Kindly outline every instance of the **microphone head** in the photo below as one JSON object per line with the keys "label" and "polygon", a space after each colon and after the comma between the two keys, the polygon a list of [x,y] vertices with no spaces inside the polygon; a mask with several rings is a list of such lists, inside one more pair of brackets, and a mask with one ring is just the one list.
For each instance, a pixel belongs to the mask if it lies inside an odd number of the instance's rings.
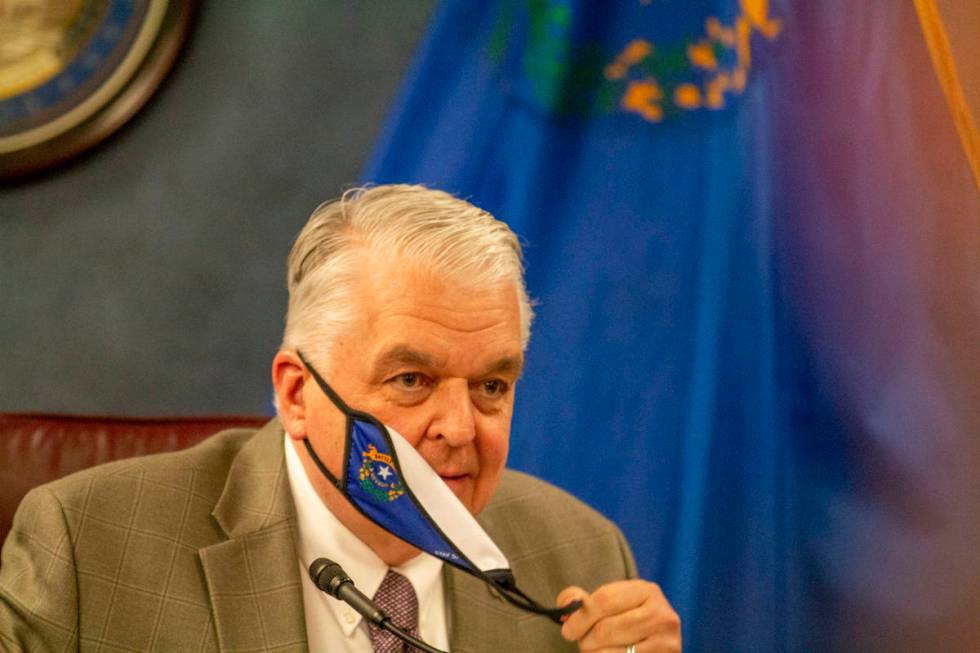
{"label": "microphone head", "polygon": [[318,588],[332,596],[338,598],[338,589],[345,583],[349,583],[353,584],[340,565],[333,561],[325,558],[317,558],[310,566],[308,571],[311,579]]}

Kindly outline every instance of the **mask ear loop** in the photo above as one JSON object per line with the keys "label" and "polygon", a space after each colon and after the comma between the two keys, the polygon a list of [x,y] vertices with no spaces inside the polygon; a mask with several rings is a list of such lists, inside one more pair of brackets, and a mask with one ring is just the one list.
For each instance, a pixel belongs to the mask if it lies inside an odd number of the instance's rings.
{"label": "mask ear loop", "polygon": [[315,452],[308,438],[303,438],[303,442],[308,453],[311,458],[320,471],[328,480],[339,491],[346,496],[342,484],[339,479],[332,474],[326,467]]}
{"label": "mask ear loop", "polygon": [[304,364],[307,370],[313,375],[319,386],[338,409],[346,415],[349,415],[353,412],[357,412],[350,408],[340,397],[322,378],[313,366],[302,352],[297,349],[297,355]]}
{"label": "mask ear loop", "polygon": [[[517,587],[515,578],[510,570],[499,570],[488,572],[479,569],[437,526],[409,487],[405,486],[406,493],[419,511],[460,558],[468,564],[469,568],[454,564],[459,569],[479,578],[498,591],[501,597],[515,607],[536,614],[547,617],[559,625],[563,623],[562,618],[572,613],[581,607],[581,601],[576,600],[561,608],[547,608],[538,603]],[[346,419],[345,447],[343,477],[347,479],[354,416],[372,424],[386,440],[397,471],[401,477],[401,467],[390,435],[386,427],[371,415],[351,409],[326,382],[301,352],[297,351],[298,356],[312,375],[320,388],[345,415]],[[347,494],[345,484],[330,472],[314,450],[308,438],[303,438],[305,448],[319,470],[346,498]],[[390,533],[409,544],[415,546],[396,533]],[[351,502],[354,507],[361,513],[359,506]]]}
{"label": "mask ear loop", "polygon": [[[347,479],[350,451],[352,436],[353,420],[351,416],[352,410],[331,387],[322,378],[301,350],[297,350],[296,353],[306,368],[312,375],[320,388],[334,404],[345,416],[345,439],[343,462],[341,473],[341,478]],[[344,484],[340,479],[333,475],[316,454],[308,438],[304,437],[303,442],[308,453],[320,471],[346,499],[347,493]]]}
{"label": "mask ear loop", "polygon": [[508,571],[488,572],[480,572],[479,575],[483,580],[496,589],[505,600],[512,605],[523,610],[546,617],[560,625],[563,623],[563,618],[578,610],[582,605],[581,600],[575,600],[560,608],[548,608],[543,606],[530,597],[517,587],[513,574]]}

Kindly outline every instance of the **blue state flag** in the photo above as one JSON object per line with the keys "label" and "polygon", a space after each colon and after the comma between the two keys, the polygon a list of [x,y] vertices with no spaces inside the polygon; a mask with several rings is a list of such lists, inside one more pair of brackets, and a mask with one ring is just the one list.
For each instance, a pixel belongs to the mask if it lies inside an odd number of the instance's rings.
{"label": "blue state flag", "polygon": [[[440,4],[364,176],[370,182],[422,182],[468,198],[510,224],[526,241],[528,289],[540,302],[513,423],[511,464],[568,488],[619,523],[635,549],[643,576],[659,582],[682,617],[686,651],[976,651],[980,649],[980,156],[971,86],[964,82],[944,14],[931,2],[618,0],[446,0]],[[961,4],[960,15],[980,20],[980,9]]]}

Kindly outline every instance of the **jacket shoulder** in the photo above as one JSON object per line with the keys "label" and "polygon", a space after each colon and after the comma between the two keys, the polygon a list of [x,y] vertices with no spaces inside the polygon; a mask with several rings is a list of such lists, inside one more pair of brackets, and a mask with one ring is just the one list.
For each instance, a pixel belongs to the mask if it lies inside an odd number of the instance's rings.
{"label": "jacket shoulder", "polygon": [[82,531],[83,522],[90,521],[103,527],[88,532],[111,532],[113,526],[135,529],[161,537],[173,537],[174,533],[184,533],[190,546],[204,546],[219,537],[210,514],[223,490],[229,469],[239,451],[256,432],[250,429],[235,429],[220,432],[185,450],[150,455],[116,461],[83,470],[34,489],[24,498],[43,493],[60,503],[72,540]]}
{"label": "jacket shoulder", "polygon": [[[170,623],[159,631],[197,647],[213,646],[214,632],[210,625],[211,608],[197,550],[226,540],[212,513],[239,452],[256,436],[253,430],[221,431],[187,450],[127,459],[94,467],[33,489],[21,502],[2,552],[0,572],[0,650],[5,642],[27,650],[71,650],[95,641],[108,645],[106,623],[126,623],[111,630],[110,638],[144,638],[147,646],[137,646],[128,640],[127,650],[148,650],[154,621],[143,617],[156,611],[158,623]],[[270,423],[269,442],[281,434]]]}

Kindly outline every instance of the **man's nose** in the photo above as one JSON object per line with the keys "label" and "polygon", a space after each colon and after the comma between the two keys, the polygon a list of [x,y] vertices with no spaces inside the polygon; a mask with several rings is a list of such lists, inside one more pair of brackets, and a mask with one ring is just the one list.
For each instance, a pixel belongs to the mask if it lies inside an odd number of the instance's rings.
{"label": "man's nose", "polygon": [[448,379],[440,383],[435,393],[435,414],[429,428],[429,438],[445,438],[450,446],[461,446],[473,440],[476,434],[473,407],[468,382],[464,379]]}

